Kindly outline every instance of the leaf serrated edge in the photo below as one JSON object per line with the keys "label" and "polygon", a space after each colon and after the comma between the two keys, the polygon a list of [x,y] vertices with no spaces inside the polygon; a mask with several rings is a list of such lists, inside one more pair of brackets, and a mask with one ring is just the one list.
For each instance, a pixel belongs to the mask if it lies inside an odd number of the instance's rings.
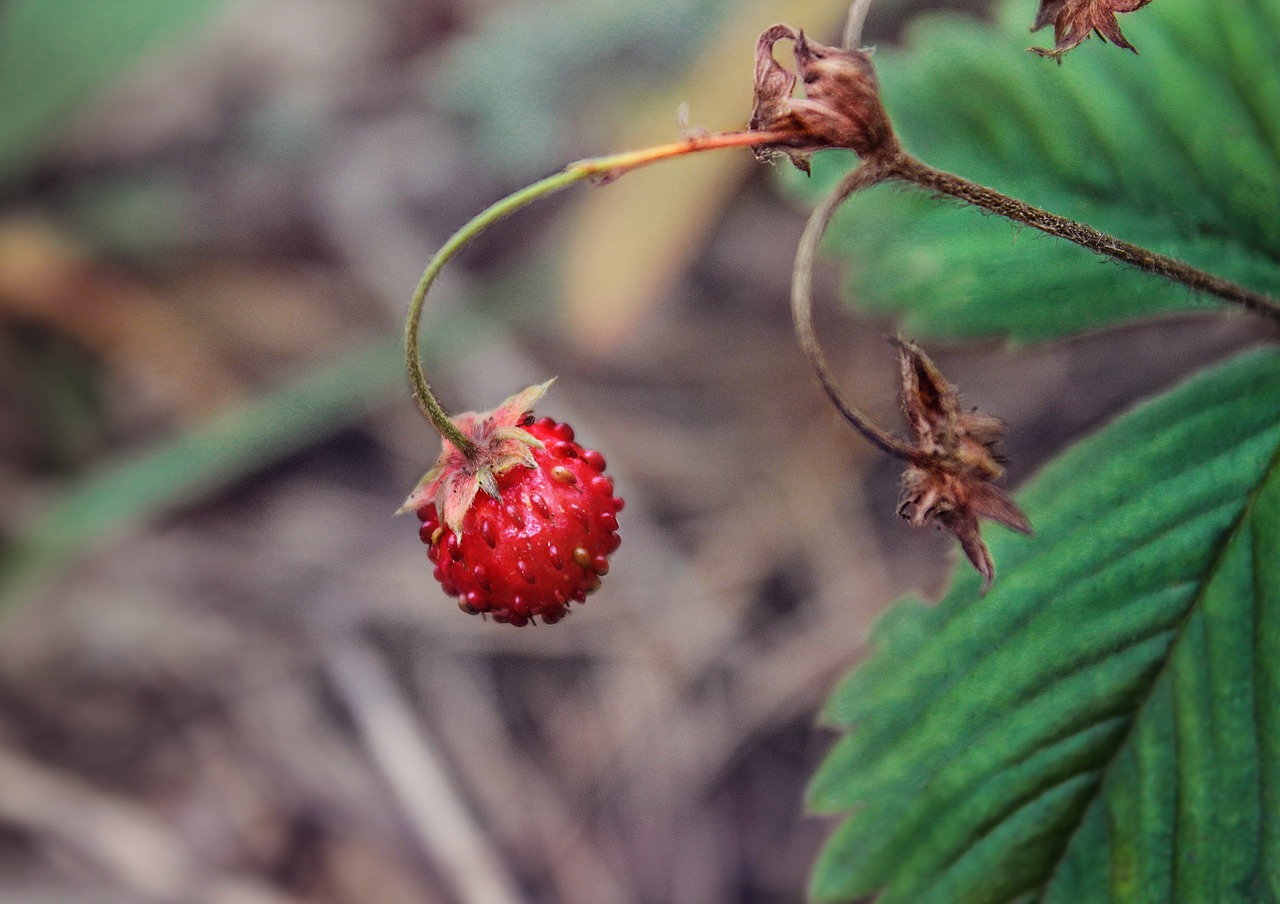
{"label": "leaf serrated edge", "polygon": [[1225,531],[1213,557],[1213,561],[1187,609],[1174,628],[1176,636],[1162,662],[1149,679],[1147,692],[1131,718],[1129,728],[1119,740],[1113,754],[1100,769],[1100,779],[1095,793],[1084,809],[1081,820],[1065,841],[1061,854],[1048,873],[1043,887],[1035,900],[1042,904],[1053,885],[1054,879],[1070,852],[1090,810],[1102,799],[1111,771],[1121,752],[1131,741],[1144,712],[1153,698],[1155,688],[1167,673],[1186,636],[1186,627],[1200,611],[1206,593],[1220,567],[1230,545],[1250,518],[1257,499],[1272,480],[1280,480],[1280,443],[1278,443],[1256,486],[1251,490],[1234,523]]}
{"label": "leaf serrated edge", "polygon": [[[1259,466],[1256,479],[1245,494],[1238,513],[1229,525],[1223,527],[1213,553],[1205,568],[1197,590],[1183,613],[1164,633],[1175,632],[1176,636],[1160,664],[1146,681],[1146,691],[1136,696],[1140,701],[1129,717],[1131,727],[1116,742],[1115,752],[1105,758],[1099,769],[1098,791],[1081,806],[1081,819],[1066,838],[1061,854],[1048,872],[1043,887],[1028,900],[1043,901],[1086,820],[1087,815],[1100,799],[1114,765],[1132,737],[1145,709],[1150,705],[1155,689],[1178,653],[1188,623],[1200,612],[1206,593],[1221,570],[1223,558],[1242,528],[1252,517],[1258,498],[1269,488],[1271,480],[1280,480],[1280,439],[1276,439],[1274,448],[1266,454],[1265,463]],[[1192,377],[1188,380],[1145,401],[1113,423],[1160,404],[1171,405],[1174,400],[1187,401],[1178,395],[1203,388],[1206,381],[1225,376],[1225,371],[1265,362],[1280,369],[1280,361],[1274,347],[1266,346],[1251,352],[1246,352]],[[862,677],[861,669],[887,655],[889,642],[896,637],[891,616],[899,606],[895,605],[882,617],[887,623],[873,629],[872,638],[886,642],[875,653],[840,682],[827,703],[828,710],[851,683]],[[907,605],[912,617],[903,620],[910,624],[924,615],[938,611],[908,597],[901,600],[901,605]],[[1112,428],[1108,426],[1081,440],[1056,458],[1054,463]],[[811,878],[811,892],[818,875],[820,865],[833,838],[829,838]],[[856,811],[856,807],[840,807],[847,817]],[[842,719],[847,728],[845,737],[857,727]],[[959,589],[954,581],[948,597]],[[1275,425],[1264,428],[1263,434],[1270,434]],[[1215,396],[1227,390],[1224,386],[1215,392]],[[847,824],[848,817],[840,825]]]}

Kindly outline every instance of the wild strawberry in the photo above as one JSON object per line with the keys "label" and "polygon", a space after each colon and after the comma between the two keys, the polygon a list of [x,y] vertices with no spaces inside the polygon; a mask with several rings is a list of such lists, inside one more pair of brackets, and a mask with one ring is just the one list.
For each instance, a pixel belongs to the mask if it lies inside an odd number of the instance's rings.
{"label": "wild strawberry", "polygon": [[583,602],[609,570],[608,558],[619,546],[617,515],[624,502],[615,496],[602,453],[578,445],[571,426],[547,418],[535,419],[529,410],[550,384],[541,384],[512,397],[492,412],[462,415],[453,422],[478,448],[469,459],[447,441],[437,465],[425,476],[400,511],[414,510],[421,521],[420,536],[435,567],[434,575],[448,594],[457,597],[463,612],[491,615],[495,621],[522,626],[538,618],[551,625],[566,615],[570,601]]}

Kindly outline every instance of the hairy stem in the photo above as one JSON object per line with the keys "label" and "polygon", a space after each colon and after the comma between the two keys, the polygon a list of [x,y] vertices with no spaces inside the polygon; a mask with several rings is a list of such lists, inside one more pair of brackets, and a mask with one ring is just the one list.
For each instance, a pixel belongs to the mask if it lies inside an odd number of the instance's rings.
{"label": "hairy stem", "polygon": [[798,246],[793,269],[791,296],[793,322],[797,339],[823,390],[845,419],[874,446],[891,456],[905,460],[912,460],[912,450],[895,436],[881,428],[851,404],[840,388],[819,344],[812,323],[812,275],[817,249],[836,210],[851,194],[886,180],[892,173],[881,161],[873,158],[868,160],[849,173],[810,215]]}
{"label": "hairy stem", "polygon": [[889,177],[910,183],[933,192],[953,197],[1003,217],[1070,241],[1098,254],[1107,256],[1146,272],[1161,276],[1184,285],[1195,291],[1209,294],[1258,314],[1280,321],[1280,301],[1169,257],[1108,235],[1088,226],[1040,209],[955,175],[931,167],[900,151],[886,165],[890,171]]}
{"label": "hairy stem", "polygon": [[797,339],[823,390],[845,419],[873,445],[885,453],[907,461],[915,459],[912,448],[874,423],[869,417],[853,406],[842,392],[821,349],[812,324],[812,273],[818,247],[836,211],[853,193],[883,182],[902,181],[976,205],[990,212],[1075,243],[1090,250],[1244,307],[1249,310],[1280,321],[1280,302],[1174,259],[1100,232],[1096,229],[1035,207],[955,175],[927,166],[900,149],[895,142],[882,152],[863,159],[811,213],[797,248],[791,287],[792,316]]}
{"label": "hairy stem", "polygon": [[536,200],[546,197],[584,180],[609,181],[633,169],[656,162],[706,150],[762,146],[780,142],[788,136],[780,133],[743,131],[692,136],[677,142],[574,162],[561,170],[513,193],[489,206],[452,235],[428,263],[411,297],[405,324],[405,351],[406,369],[419,409],[446,441],[471,459],[478,451],[474,443],[459,431],[433,394],[421,366],[419,343],[420,325],[427,293],[444,266],[466,246],[489,227]]}
{"label": "hairy stem", "polygon": [[486,229],[538,198],[546,196],[584,179],[588,174],[567,169],[527,186],[491,205],[453,234],[429,262],[415,289],[409,305],[405,328],[406,367],[415,398],[420,410],[445,440],[471,459],[477,452],[476,445],[455,426],[430,389],[421,365],[419,346],[420,324],[426,296],[439,273],[454,256]]}

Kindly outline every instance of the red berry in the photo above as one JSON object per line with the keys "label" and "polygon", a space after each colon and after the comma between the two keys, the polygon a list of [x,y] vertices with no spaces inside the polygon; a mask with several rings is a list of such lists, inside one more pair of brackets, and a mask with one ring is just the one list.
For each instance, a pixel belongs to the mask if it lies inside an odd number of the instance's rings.
{"label": "red berry", "polygon": [[478,491],[462,516],[458,533],[441,521],[436,501],[427,501],[415,510],[422,523],[419,536],[428,547],[428,556],[435,565],[435,577],[465,612],[490,614],[497,622],[521,626],[539,618],[548,625],[562,619],[572,601],[581,602],[600,585],[600,578],[609,571],[608,556],[619,547],[617,515],[624,503],[614,496],[612,481],[603,475],[604,457],[576,443],[572,427],[545,417],[531,423],[526,416],[518,424],[537,442],[527,445],[533,465],[515,464],[495,475],[497,495]]}

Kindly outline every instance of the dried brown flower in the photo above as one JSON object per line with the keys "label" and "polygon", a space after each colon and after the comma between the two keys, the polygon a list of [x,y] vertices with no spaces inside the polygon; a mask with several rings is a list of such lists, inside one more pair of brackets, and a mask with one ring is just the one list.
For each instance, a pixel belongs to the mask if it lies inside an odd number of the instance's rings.
{"label": "dried brown flower", "polygon": [[[754,107],[749,127],[752,131],[782,132],[790,136],[774,145],[756,150],[762,160],[780,152],[785,153],[797,167],[808,173],[808,153],[825,148],[850,148],[866,158],[896,146],[896,139],[879,95],[878,81],[868,52],[827,46],[808,39],[803,32],[781,24],[768,28],[759,38],[756,54]],[[781,40],[793,41],[796,72],[787,71],[773,56],[774,45]],[[804,85],[804,98],[791,96],[798,79]]]}
{"label": "dried brown flower", "polygon": [[902,382],[902,407],[911,440],[909,464],[903,476],[898,513],[916,527],[937,523],[956,536],[969,560],[984,578],[984,591],[994,578],[994,564],[979,529],[979,518],[989,518],[1027,535],[1033,531],[1027,518],[1007,494],[993,483],[1004,474],[992,450],[1007,430],[1002,420],[975,410],[961,411],[957,391],[916,344],[897,338]]}
{"label": "dried brown flower", "polygon": [[1151,0],[1041,0],[1032,32],[1051,24],[1054,28],[1055,45],[1052,49],[1032,48],[1037,54],[1058,58],[1084,41],[1094,31],[1104,40],[1109,40],[1117,46],[1137,52],[1121,31],[1115,14],[1132,12],[1146,5]]}

